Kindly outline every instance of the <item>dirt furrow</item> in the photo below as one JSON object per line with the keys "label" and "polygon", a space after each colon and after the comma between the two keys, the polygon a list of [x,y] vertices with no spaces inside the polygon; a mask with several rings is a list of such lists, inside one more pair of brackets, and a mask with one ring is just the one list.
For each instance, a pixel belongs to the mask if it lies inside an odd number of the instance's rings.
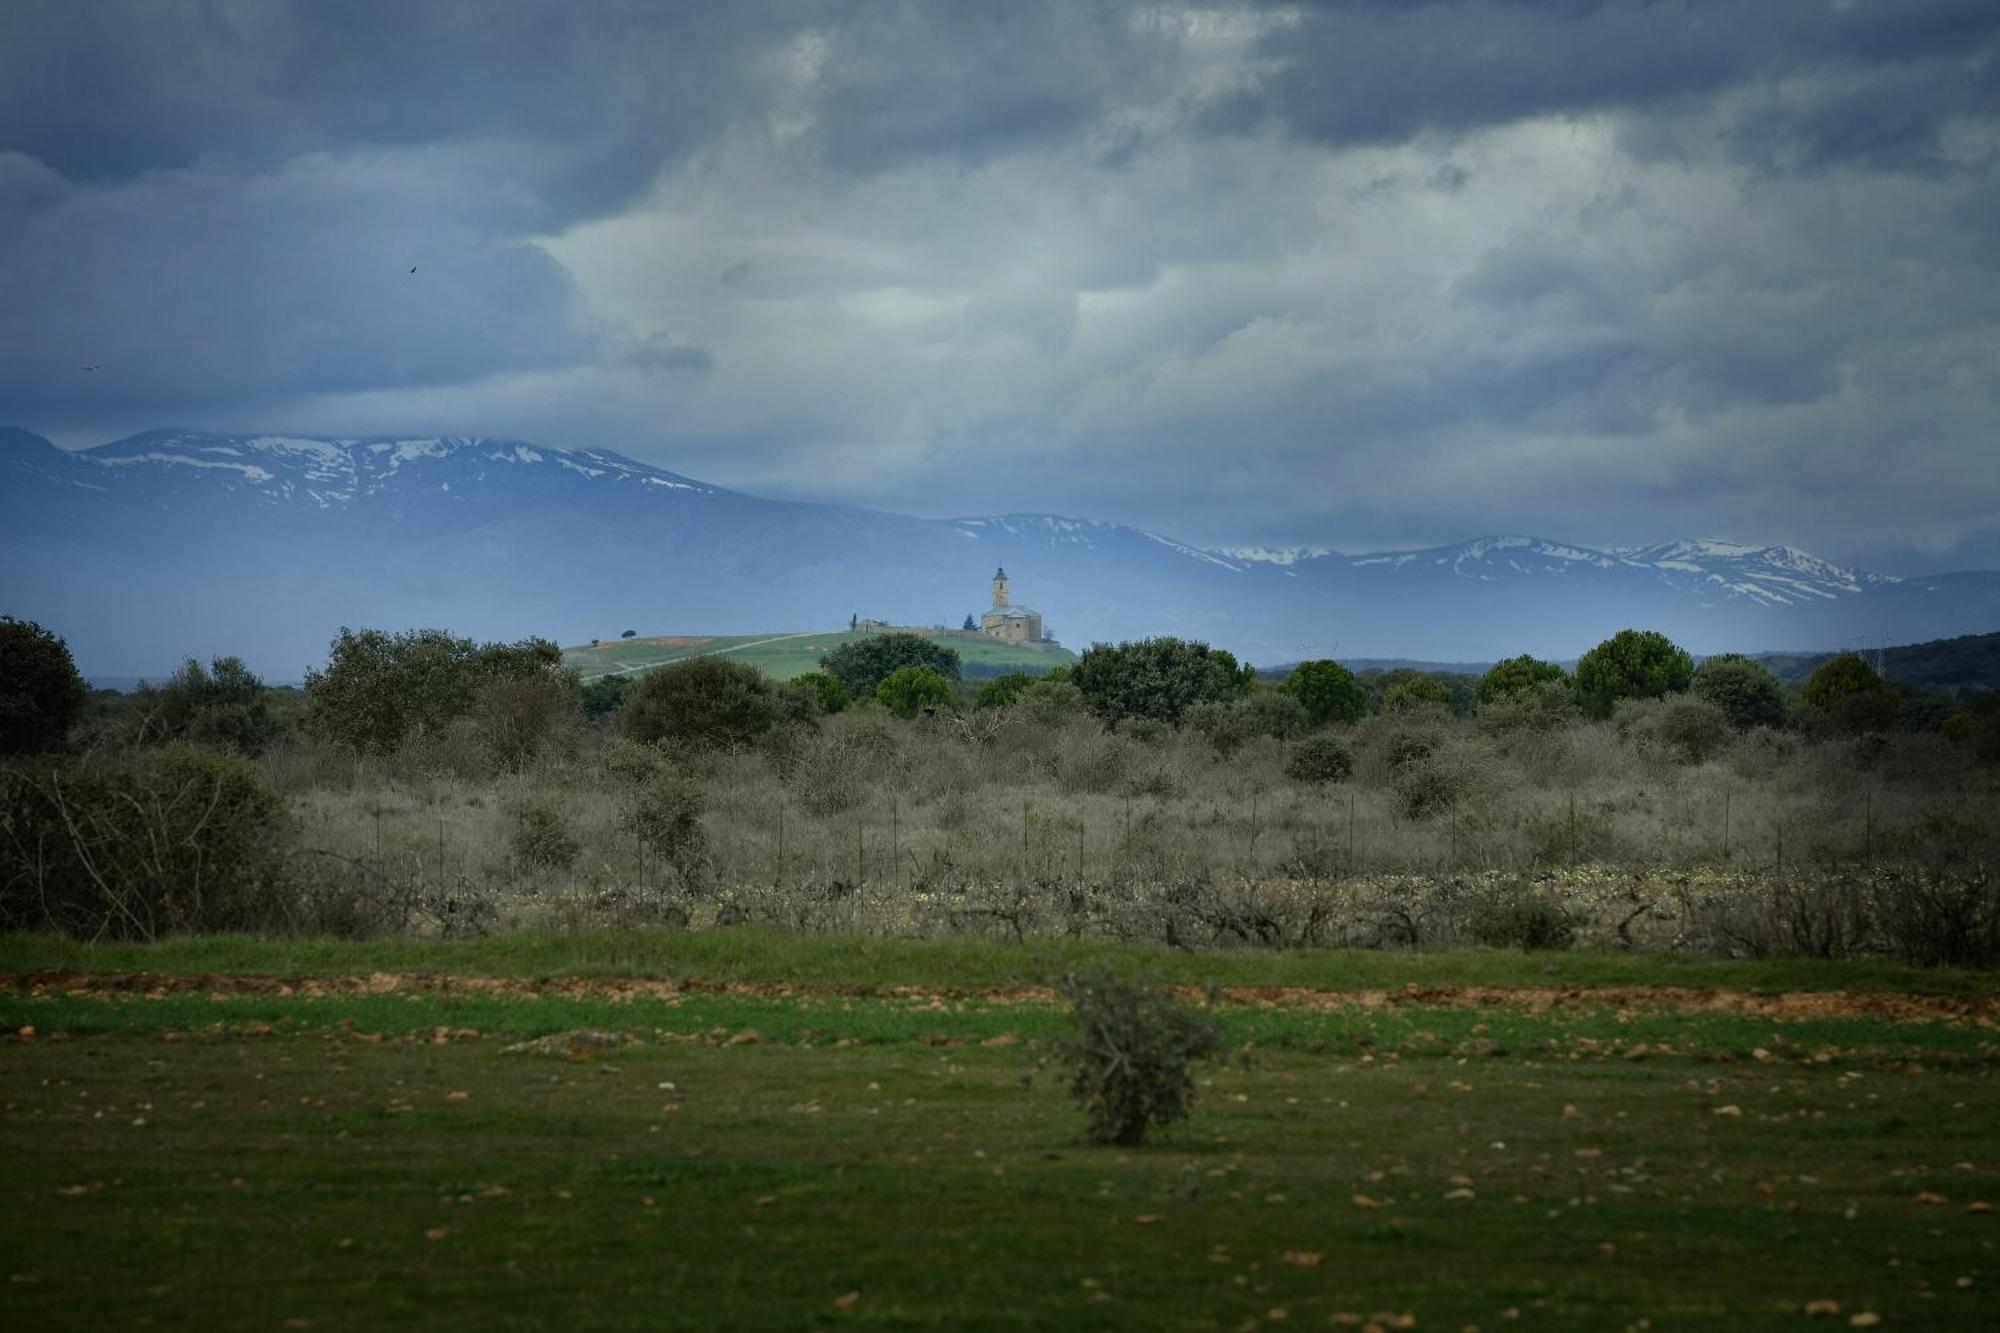
{"label": "dirt furrow", "polygon": [[[156,998],[194,993],[228,996],[261,995],[310,998],[400,994],[518,998],[573,998],[631,1002],[699,995],[725,995],[767,998],[863,998],[914,1003],[938,1001],[1043,1005],[1057,1002],[1054,989],[1044,986],[966,987],[718,981],[701,979],[507,978],[428,972],[379,972],[345,975],[291,975],[133,972],[119,973],[53,970],[0,975],[0,989],[72,995],[121,995]],[[1313,1010],[1419,1008],[1517,1008],[1532,1012],[1585,1008],[1740,1014],[1783,1020],[1858,1017],[1910,1022],[1952,1021],[1992,1027],[2000,1013],[2000,999],[1857,991],[1771,991],[1665,986],[1558,987],[1410,986],[1389,989],[1227,986],[1215,992],[1227,1003]],[[1207,993],[1200,987],[1183,987],[1190,997]]]}

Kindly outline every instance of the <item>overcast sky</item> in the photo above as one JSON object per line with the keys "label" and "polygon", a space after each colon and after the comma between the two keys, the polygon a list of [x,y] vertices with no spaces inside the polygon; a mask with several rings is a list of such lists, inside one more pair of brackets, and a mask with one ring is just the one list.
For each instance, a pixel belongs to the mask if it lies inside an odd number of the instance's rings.
{"label": "overcast sky", "polygon": [[945,515],[1044,510],[1129,522],[1198,542],[1378,548],[1514,531],[1609,545],[1699,534],[1784,542],[1896,572],[2000,565],[2000,13],[1996,0],[1356,0],[1318,5],[626,3],[423,0],[6,0],[0,7],[0,419],[81,447],[158,425],[330,434],[479,433],[614,449],[741,490]]}

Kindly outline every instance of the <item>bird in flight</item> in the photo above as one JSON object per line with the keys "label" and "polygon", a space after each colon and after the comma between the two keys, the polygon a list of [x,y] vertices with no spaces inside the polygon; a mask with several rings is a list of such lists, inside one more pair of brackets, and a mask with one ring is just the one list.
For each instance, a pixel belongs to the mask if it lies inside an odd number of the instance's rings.
{"label": "bird in flight", "polygon": [[408,270],[410,274],[414,274],[417,270],[417,266],[414,265]]}
{"label": "bird in flight", "polygon": [[81,369],[88,372],[97,371],[101,369],[101,364],[82,365]]}

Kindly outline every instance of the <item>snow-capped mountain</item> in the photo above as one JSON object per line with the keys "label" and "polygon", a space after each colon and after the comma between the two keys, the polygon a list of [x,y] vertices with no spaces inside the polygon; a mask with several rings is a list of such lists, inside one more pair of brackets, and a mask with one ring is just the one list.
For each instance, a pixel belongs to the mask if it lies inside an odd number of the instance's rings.
{"label": "snow-capped mountain", "polygon": [[706,484],[602,449],[560,449],[512,439],[442,437],[345,439],[155,431],[73,454],[27,432],[0,428],[0,612],[39,619],[67,636],[87,669],[104,675],[159,674],[185,655],[238,652],[275,679],[297,679],[341,625],[441,625],[486,638],[543,634],[569,643],[635,629],[721,633],[842,626],[853,613],[903,623],[954,625],[983,606],[993,566],[1008,566],[1017,600],[1041,611],[1050,632],[1069,644],[1168,633],[1205,638],[1256,662],[1328,654],[1476,661],[1524,651],[1566,658],[1625,625],[1662,629],[1694,651],[1837,648],[1864,634],[1909,642],[2000,627],[2000,573],[1976,572],[1905,580],[1844,568],[1792,548],[1700,540],[1602,549],[1526,536],[1493,536],[1433,549],[1342,554],[1322,547],[1205,549],[1137,528],[1033,513],[927,520],[846,506],[773,501]]}

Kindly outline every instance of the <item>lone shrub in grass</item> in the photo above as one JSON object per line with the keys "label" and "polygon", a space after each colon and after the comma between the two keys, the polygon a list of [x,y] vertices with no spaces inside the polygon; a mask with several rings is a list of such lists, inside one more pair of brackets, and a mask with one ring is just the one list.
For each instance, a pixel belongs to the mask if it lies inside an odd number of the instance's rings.
{"label": "lone shrub in grass", "polygon": [[1338,737],[1328,734],[1308,736],[1292,746],[1286,760],[1286,776],[1296,781],[1315,783],[1341,782],[1349,777],[1353,768],[1353,756],[1347,744]]}
{"label": "lone shrub in grass", "polygon": [[1105,968],[1086,976],[1066,976],[1060,987],[1070,1006],[1065,1032],[1057,1038],[1056,1053],[1070,1073],[1070,1093],[1089,1115],[1088,1136],[1092,1142],[1130,1146],[1142,1143],[1150,1128],[1184,1119],[1191,1110],[1195,1087],[1190,1067],[1197,1062],[1217,1060],[1222,1052],[1221,1028],[1213,1016],[1179,999],[1170,991],[1152,988],[1137,980],[1121,980]]}

